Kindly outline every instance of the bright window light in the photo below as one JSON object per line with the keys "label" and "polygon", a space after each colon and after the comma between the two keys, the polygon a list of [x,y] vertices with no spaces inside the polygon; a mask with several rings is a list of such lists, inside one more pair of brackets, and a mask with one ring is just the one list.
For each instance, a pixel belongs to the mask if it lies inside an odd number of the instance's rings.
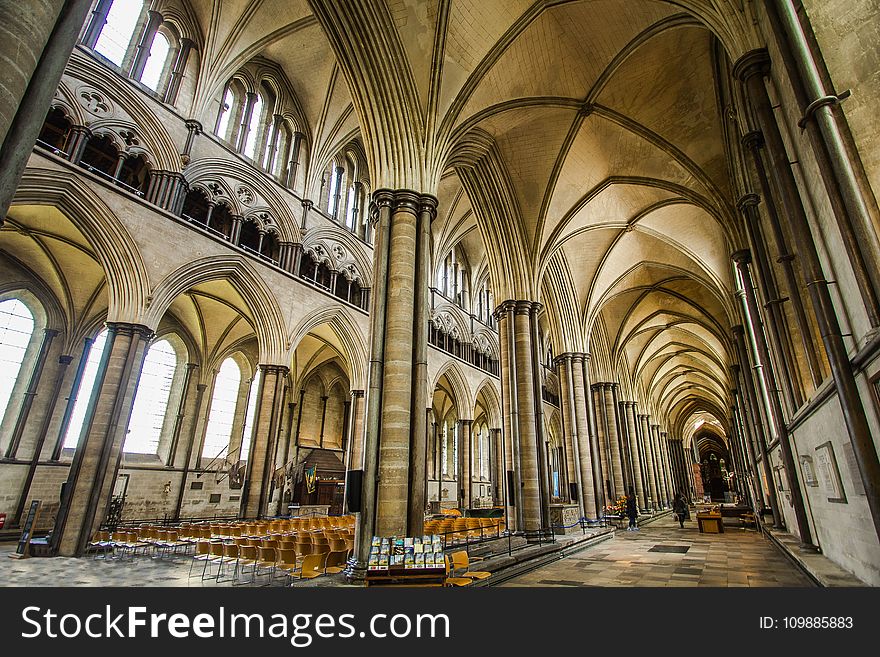
{"label": "bright window light", "polygon": [[150,347],[144,362],[126,437],[124,443],[124,451],[130,453],[153,454],[157,453],[177,363],[177,355],[174,349],[166,339],[154,344]]}
{"label": "bright window light", "polygon": [[26,305],[17,299],[11,299],[0,303],[0,422],[4,418],[6,413],[13,390],[18,378],[27,347],[34,331],[34,318]]}
{"label": "bright window light", "polygon": [[240,369],[231,357],[224,360],[216,377],[202,455],[208,458],[215,458],[225,451],[229,444],[236,407],[241,376]]}
{"label": "bright window light", "polygon": [[102,55],[118,66],[122,65],[123,60],[133,36],[139,18],[143,7],[143,0],[115,0],[112,5],[107,17],[107,22],[103,28],[95,46],[95,51]]}

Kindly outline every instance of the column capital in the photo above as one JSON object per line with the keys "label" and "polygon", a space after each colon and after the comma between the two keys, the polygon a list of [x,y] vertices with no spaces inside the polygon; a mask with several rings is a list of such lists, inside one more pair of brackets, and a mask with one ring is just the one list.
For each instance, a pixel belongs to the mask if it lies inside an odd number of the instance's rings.
{"label": "column capital", "polygon": [[272,364],[266,364],[262,363],[258,364],[258,368],[265,374],[274,373],[278,376],[286,376],[289,372],[289,367],[284,365]]}
{"label": "column capital", "polygon": [[203,130],[203,126],[198,120],[192,119],[188,119],[183,122],[187,130],[197,135],[201,134]]}
{"label": "column capital", "polygon": [[745,82],[752,77],[756,75],[766,76],[770,71],[771,61],[766,47],[749,51],[744,54],[734,63],[732,71],[734,77],[742,82]]}
{"label": "column capital", "polygon": [[[429,214],[430,221],[432,221],[436,218],[439,202],[437,198],[428,194],[422,194],[420,197],[420,212]],[[361,184],[360,182],[355,184]]]}
{"label": "column capital", "polygon": [[312,201],[307,199],[303,199],[301,202],[302,207],[307,211],[311,209],[314,205]]}
{"label": "column capital", "polygon": [[752,261],[751,252],[747,249],[740,249],[732,254],[731,257],[732,259],[737,265],[742,266],[750,264]]}
{"label": "column capital", "polygon": [[349,395],[353,398],[363,398],[365,395],[365,391],[360,389],[355,389],[357,390],[351,390]]}
{"label": "column capital", "polygon": [[519,315],[531,315],[532,311],[532,302],[525,300],[516,300],[514,303],[514,314]]}
{"label": "column capital", "polygon": [[757,207],[760,202],[760,197],[754,193],[745,193],[737,202],[737,207],[741,212],[745,212],[750,208]]}
{"label": "column capital", "polygon": [[117,334],[128,335],[138,335],[141,339],[148,340],[152,339],[155,333],[151,328],[145,325],[122,322],[107,321],[105,324],[108,330]]}
{"label": "column capital", "polygon": [[735,325],[731,327],[731,331],[735,338],[739,337],[741,338],[744,334],[744,327],[741,325]]}
{"label": "column capital", "polygon": [[73,356],[69,355],[61,355],[58,360],[60,364],[65,365],[65,366],[70,364],[73,360]]}
{"label": "column capital", "polygon": [[468,426],[472,425],[473,421],[472,419],[459,419],[458,421],[464,426]]}
{"label": "column capital", "polygon": [[743,135],[740,140],[743,147],[753,152],[761,149],[765,144],[763,134],[760,130],[753,130]]}

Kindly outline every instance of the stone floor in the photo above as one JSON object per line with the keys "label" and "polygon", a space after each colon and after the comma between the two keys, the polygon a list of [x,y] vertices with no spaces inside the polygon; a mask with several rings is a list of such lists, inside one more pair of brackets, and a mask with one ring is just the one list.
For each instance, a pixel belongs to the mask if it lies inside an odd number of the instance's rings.
{"label": "stone floor", "polygon": [[814,585],[771,541],[753,530],[725,526],[724,534],[700,534],[694,520],[686,521],[684,529],[679,528],[677,521],[668,516],[657,519],[637,532],[618,531],[613,539],[505,582],[501,586],[697,587],[809,587]]}

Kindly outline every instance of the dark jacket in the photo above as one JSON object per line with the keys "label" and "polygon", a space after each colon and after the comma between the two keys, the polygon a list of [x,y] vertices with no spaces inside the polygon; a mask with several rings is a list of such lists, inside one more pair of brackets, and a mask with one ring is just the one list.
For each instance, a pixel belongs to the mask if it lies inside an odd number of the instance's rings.
{"label": "dark jacket", "polygon": [[673,512],[677,515],[686,516],[688,511],[687,505],[685,501],[682,497],[676,497],[673,503]]}
{"label": "dark jacket", "polygon": [[637,517],[638,515],[636,500],[634,496],[627,496],[626,501],[626,512],[628,517],[633,518]]}

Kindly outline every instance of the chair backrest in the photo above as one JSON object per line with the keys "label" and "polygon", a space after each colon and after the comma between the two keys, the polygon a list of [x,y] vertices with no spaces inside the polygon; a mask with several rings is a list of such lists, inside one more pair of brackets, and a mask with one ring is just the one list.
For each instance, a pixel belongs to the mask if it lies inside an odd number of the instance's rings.
{"label": "chair backrest", "polygon": [[320,554],[315,554],[307,555],[304,559],[301,567],[303,572],[323,571],[325,567],[328,553],[322,553]]}
{"label": "chair backrest", "polygon": [[210,554],[214,556],[223,556],[224,544],[220,542],[210,543]]}
{"label": "chair backrest", "polygon": [[346,549],[344,540],[339,538],[335,538],[330,541],[330,546],[331,552],[333,552]]}
{"label": "chair backrest", "polygon": [[287,548],[280,548],[279,551],[278,562],[284,564],[295,565],[296,561],[296,550]]}
{"label": "chair backrest", "polygon": [[260,560],[264,562],[275,563],[277,558],[276,555],[276,547],[259,547]]}
{"label": "chair backrest", "polygon": [[340,566],[346,563],[348,551],[343,549],[344,550],[334,550],[328,553],[326,560],[325,567]]}
{"label": "chair backrest", "polygon": [[211,544],[207,542],[201,541],[196,544],[196,555],[206,555],[210,553]]}
{"label": "chair backrest", "polygon": [[463,550],[460,551],[454,552],[453,551],[452,556],[453,568],[456,569],[460,568],[467,569],[469,565],[469,560],[467,552]]}
{"label": "chair backrest", "polygon": [[283,551],[284,550],[295,550],[296,545],[295,541],[287,540],[280,540],[279,543],[279,549]]}
{"label": "chair backrest", "polygon": [[312,554],[326,554],[330,552],[330,545],[327,543],[320,543],[318,544],[312,544],[311,548],[312,550]]}
{"label": "chair backrest", "polygon": [[251,545],[245,545],[240,547],[240,558],[247,560],[253,561],[257,560],[258,554],[258,547]]}
{"label": "chair backrest", "polygon": [[235,543],[229,543],[227,544],[223,544],[223,556],[231,558],[238,558],[240,546]]}

